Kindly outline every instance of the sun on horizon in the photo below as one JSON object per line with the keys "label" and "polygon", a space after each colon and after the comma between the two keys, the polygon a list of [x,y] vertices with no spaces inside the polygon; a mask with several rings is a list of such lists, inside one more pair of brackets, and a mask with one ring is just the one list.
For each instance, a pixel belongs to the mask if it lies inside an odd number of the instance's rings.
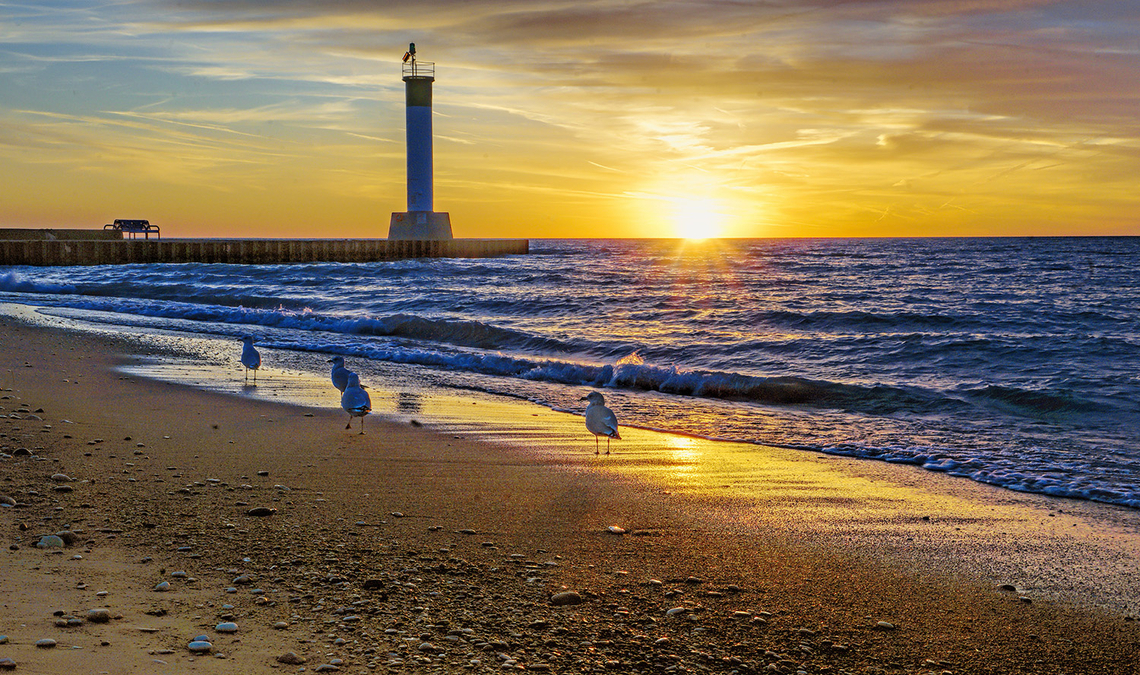
{"label": "sun on horizon", "polygon": [[672,222],[675,234],[680,238],[695,240],[718,238],[724,235],[726,220],[722,203],[713,198],[682,198],[668,200],[669,218]]}

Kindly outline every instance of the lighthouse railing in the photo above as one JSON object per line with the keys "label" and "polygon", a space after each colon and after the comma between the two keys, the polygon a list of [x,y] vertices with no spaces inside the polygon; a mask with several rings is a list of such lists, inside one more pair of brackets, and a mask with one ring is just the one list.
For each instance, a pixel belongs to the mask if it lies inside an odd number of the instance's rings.
{"label": "lighthouse railing", "polygon": [[412,60],[402,64],[402,76],[405,78],[429,78],[434,79],[435,62],[425,62]]}

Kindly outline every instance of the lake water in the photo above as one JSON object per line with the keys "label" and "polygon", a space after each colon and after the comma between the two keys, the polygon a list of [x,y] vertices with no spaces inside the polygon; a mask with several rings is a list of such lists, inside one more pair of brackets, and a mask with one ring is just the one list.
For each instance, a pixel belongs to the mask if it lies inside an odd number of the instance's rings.
{"label": "lake water", "polygon": [[601,391],[624,425],[914,465],[1011,489],[1140,507],[1140,238],[999,238],[979,239],[719,240],[532,240],[530,255],[488,259],[421,259],[360,264],[244,265],[178,264],[0,269],[0,301],[39,306],[44,313],[96,322],[107,330],[173,332],[225,346],[184,356],[236,369],[242,334],[320,377],[325,357],[341,355],[360,373],[527,400],[558,410],[582,413],[584,393]]}

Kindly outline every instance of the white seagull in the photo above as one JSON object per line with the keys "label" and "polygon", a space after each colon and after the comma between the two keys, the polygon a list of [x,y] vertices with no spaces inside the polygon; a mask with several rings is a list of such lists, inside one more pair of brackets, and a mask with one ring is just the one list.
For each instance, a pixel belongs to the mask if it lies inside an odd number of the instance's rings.
{"label": "white seagull", "polygon": [[343,356],[337,356],[327,362],[333,364],[331,370],[331,380],[335,387],[343,394],[348,384],[348,377],[352,372],[345,367]]}
{"label": "white seagull", "polygon": [[611,438],[620,440],[617,419],[613,411],[604,405],[604,396],[598,392],[592,392],[581,399],[589,402],[585,412],[585,422],[587,430],[595,435],[596,449],[595,454],[600,454],[598,436],[607,436],[607,455],[610,454],[609,444]]}
{"label": "white seagull", "polygon": [[351,421],[353,417],[361,417],[361,429],[360,434],[364,435],[364,417],[371,412],[371,405],[370,398],[364,387],[359,383],[359,379],[356,373],[349,372],[347,376],[347,385],[342,394],[341,401],[341,408],[350,415],[346,429],[351,429]]}
{"label": "white seagull", "polygon": [[243,339],[244,344],[241,356],[241,362],[245,369],[246,380],[248,381],[249,372],[252,368],[254,372],[254,380],[256,384],[257,371],[260,367],[261,363],[260,353],[253,347],[253,336],[245,336]]}

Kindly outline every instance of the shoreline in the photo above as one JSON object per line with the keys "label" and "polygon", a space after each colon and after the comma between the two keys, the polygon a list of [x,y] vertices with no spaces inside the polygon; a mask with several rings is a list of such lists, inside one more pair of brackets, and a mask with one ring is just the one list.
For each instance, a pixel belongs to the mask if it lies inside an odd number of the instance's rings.
{"label": "shoreline", "polygon": [[[367,436],[348,435],[339,410],[302,408],[263,399],[223,395],[136,377],[113,369],[133,361],[113,338],[33,327],[3,316],[5,348],[4,419],[2,446],[22,442],[43,459],[0,459],[1,490],[27,506],[0,510],[12,550],[5,551],[4,597],[41,585],[45,566],[59,583],[46,597],[19,605],[20,627],[7,620],[0,628],[12,641],[0,649],[26,672],[60,672],[76,659],[106,653],[106,673],[185,662],[201,672],[271,672],[285,651],[351,672],[421,669],[495,671],[508,661],[531,670],[586,672],[610,669],[756,671],[768,668],[817,672],[1129,672],[1140,637],[1134,608],[1109,611],[1042,597],[1009,577],[1030,601],[1000,590],[978,568],[930,562],[1003,550],[1028,581],[1043,573],[1023,563],[1058,558],[1061,566],[1127,555],[1138,533],[1101,526],[1070,502],[1025,495],[962,481],[922,513],[910,507],[936,483],[955,480],[918,469],[774,450],[745,487],[730,447],[687,438],[663,457],[661,434],[633,430],[605,464],[557,430],[582,424],[579,418],[550,412],[510,442],[452,428],[414,428],[405,421],[369,420]],[[123,618],[76,628],[55,628],[53,611],[105,606]],[[80,544],[57,554],[35,549],[33,537],[64,525],[82,531]],[[197,631],[215,637],[218,656],[194,657],[185,647]],[[81,643],[81,650],[37,650],[30,644],[41,636]],[[580,594],[583,604],[552,607],[549,597],[564,587]],[[215,635],[212,627],[227,614],[242,627],[234,637]],[[990,549],[964,550],[996,535],[982,531],[997,522],[1006,530]],[[72,492],[57,492],[48,477],[68,473]],[[115,589],[100,597],[91,579],[105,577]],[[278,509],[270,518],[245,515],[255,505]],[[245,575],[264,593],[255,594],[233,580]],[[168,595],[150,590],[163,579],[177,588]],[[493,427],[500,414],[485,406],[479,413]],[[145,614],[156,602],[167,606],[163,618]],[[914,536],[924,525],[938,528],[937,534]],[[608,525],[622,525],[626,535],[609,534]],[[1074,582],[1077,596],[1094,595]],[[184,569],[193,582],[169,574]]]}

